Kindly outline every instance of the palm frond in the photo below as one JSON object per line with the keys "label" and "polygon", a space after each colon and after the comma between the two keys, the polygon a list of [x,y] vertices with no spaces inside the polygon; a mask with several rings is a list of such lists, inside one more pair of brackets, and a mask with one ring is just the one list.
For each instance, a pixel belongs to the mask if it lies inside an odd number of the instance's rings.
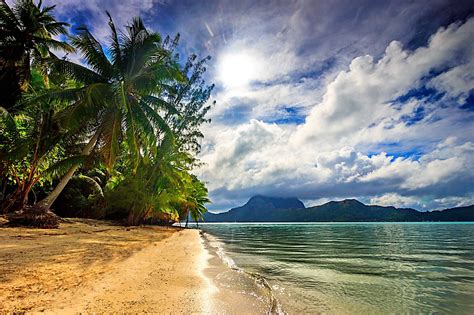
{"label": "palm frond", "polygon": [[34,36],[33,39],[37,40],[41,43],[37,44],[47,50],[51,49],[59,51],[63,51],[71,53],[75,52],[75,48],[67,43],[65,42],[56,40],[51,38],[47,38]]}
{"label": "palm frond", "polygon": [[101,75],[83,66],[57,57],[53,54],[51,54],[51,58],[48,59],[48,63],[52,70],[70,77],[82,83],[87,84],[101,82],[106,83],[107,79],[102,77]]}
{"label": "palm frond", "polygon": [[44,102],[59,101],[63,101],[72,102],[77,100],[79,93],[85,88],[71,88],[69,89],[51,89],[32,94],[28,94],[24,96],[23,103],[26,104],[36,104]]}
{"label": "palm frond", "polygon": [[104,124],[103,122],[102,127],[102,131],[101,135],[103,144],[101,148],[101,153],[104,157],[106,165],[110,171],[112,168],[119,153],[120,149],[121,131],[122,133],[121,124],[121,115],[114,111],[112,111],[105,116]]}
{"label": "palm frond", "polygon": [[65,124],[74,129],[80,127],[80,126],[101,119],[101,113],[108,105],[111,95],[108,84],[98,83],[96,84],[91,84],[81,89],[77,92],[76,99],[73,103],[61,111],[58,115]]}
{"label": "palm frond", "polygon": [[149,105],[144,102],[140,103],[142,109],[146,116],[150,121],[152,121],[155,126],[156,129],[163,131],[166,133],[172,133],[171,129],[164,119],[159,115],[157,111],[153,110]]}
{"label": "palm frond", "polygon": [[48,168],[42,174],[47,175],[53,177],[59,177],[66,173],[71,167],[85,163],[85,162],[88,157],[87,155],[75,155],[62,160],[54,164]]}
{"label": "palm frond", "polygon": [[20,31],[18,21],[14,13],[10,7],[4,2],[0,2],[0,28],[7,33],[18,32]]}
{"label": "palm frond", "polygon": [[[46,30],[52,35],[56,36],[61,35],[65,35],[67,34],[67,30],[66,27],[70,27],[70,24],[63,22],[52,22],[45,25]],[[55,6],[51,7],[54,8],[54,7]]]}
{"label": "palm frond", "polygon": [[151,95],[145,95],[142,99],[145,103],[152,107],[155,111],[158,110],[164,110],[169,114],[176,115],[180,116],[180,113],[174,105],[167,101],[161,98]]}
{"label": "palm frond", "polygon": [[19,134],[19,132],[14,119],[12,115],[4,108],[0,106],[0,129],[4,135],[7,134],[11,136],[12,137],[17,138]]}
{"label": "palm frond", "polygon": [[87,62],[97,73],[103,77],[108,78],[112,77],[114,72],[113,67],[109,60],[107,58],[101,44],[94,37],[87,28],[83,27],[82,28],[78,28],[79,34],[73,37],[71,41],[73,45],[79,50]]}
{"label": "palm frond", "polygon": [[109,20],[108,24],[111,30],[111,42],[112,62],[115,68],[120,69],[120,72],[124,71],[123,66],[123,59],[120,42],[118,36],[117,29],[116,31],[115,25],[111,16],[109,12],[107,10],[106,12],[107,16],[108,14]]}

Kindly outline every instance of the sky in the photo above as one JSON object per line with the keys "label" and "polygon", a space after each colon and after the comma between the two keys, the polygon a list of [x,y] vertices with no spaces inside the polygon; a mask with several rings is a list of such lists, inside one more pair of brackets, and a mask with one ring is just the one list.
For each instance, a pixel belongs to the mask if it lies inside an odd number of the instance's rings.
{"label": "sky", "polygon": [[[85,23],[104,44],[109,40],[105,10],[110,11],[117,25],[127,24],[133,16],[141,15],[148,27],[165,35],[181,34],[179,50],[183,58],[193,53],[201,57],[211,56],[205,78],[216,85],[210,101],[217,101],[208,115],[213,121],[203,127],[204,137],[199,157],[206,165],[194,171],[208,186],[213,203],[208,208],[217,212],[243,204],[251,195],[296,196],[309,206],[347,198],[356,198],[366,203],[428,210],[474,204],[474,0],[378,1],[333,0],[293,1],[262,1],[82,0],[49,1],[45,4],[56,4],[56,16],[76,27]],[[80,62],[80,56],[70,56]]]}

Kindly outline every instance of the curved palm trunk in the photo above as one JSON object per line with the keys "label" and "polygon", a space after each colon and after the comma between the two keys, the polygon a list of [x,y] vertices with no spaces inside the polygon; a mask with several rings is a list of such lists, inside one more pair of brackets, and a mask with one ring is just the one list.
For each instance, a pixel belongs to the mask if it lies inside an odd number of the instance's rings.
{"label": "curved palm trunk", "polygon": [[[45,198],[38,203],[39,206],[45,209],[49,209],[72,177],[75,172],[78,168],[80,164],[75,164],[77,165],[72,166],[57,185],[53,191]],[[100,127],[92,137],[82,151],[82,155],[88,155],[90,154],[98,139],[101,131]]]}

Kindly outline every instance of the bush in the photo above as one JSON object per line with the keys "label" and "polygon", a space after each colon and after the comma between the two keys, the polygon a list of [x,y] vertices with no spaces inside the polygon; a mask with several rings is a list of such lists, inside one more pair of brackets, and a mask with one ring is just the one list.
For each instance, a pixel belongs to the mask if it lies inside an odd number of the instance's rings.
{"label": "bush", "polygon": [[105,194],[105,216],[107,219],[120,220],[124,220],[126,224],[130,225],[149,224],[157,224],[170,225],[178,221],[178,215],[167,206],[167,200],[169,196],[165,191],[159,192],[153,191],[143,178],[136,176],[129,176],[119,183],[113,188],[106,189]]}
{"label": "bush", "polygon": [[82,175],[71,178],[71,179],[63,191],[53,205],[54,212],[58,215],[64,217],[76,217],[102,219],[105,215],[105,212],[100,205],[103,201],[103,194],[102,189],[98,183],[93,178]]}
{"label": "bush", "polygon": [[132,178],[128,178],[124,180],[113,189],[107,189],[105,193],[105,216],[107,219],[120,220],[129,220],[131,225],[140,224],[140,219],[143,215],[143,213],[148,206],[148,202],[147,201],[148,197],[145,191],[137,181]]}

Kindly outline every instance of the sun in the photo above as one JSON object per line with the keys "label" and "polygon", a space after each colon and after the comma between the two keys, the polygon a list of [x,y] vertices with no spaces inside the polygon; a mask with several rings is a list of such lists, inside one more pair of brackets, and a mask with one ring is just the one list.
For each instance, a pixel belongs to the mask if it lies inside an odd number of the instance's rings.
{"label": "sun", "polygon": [[218,78],[221,82],[226,88],[236,88],[243,87],[247,86],[250,82],[256,79],[258,72],[259,65],[255,57],[249,54],[243,53],[233,53],[224,55],[221,59],[218,66]]}

